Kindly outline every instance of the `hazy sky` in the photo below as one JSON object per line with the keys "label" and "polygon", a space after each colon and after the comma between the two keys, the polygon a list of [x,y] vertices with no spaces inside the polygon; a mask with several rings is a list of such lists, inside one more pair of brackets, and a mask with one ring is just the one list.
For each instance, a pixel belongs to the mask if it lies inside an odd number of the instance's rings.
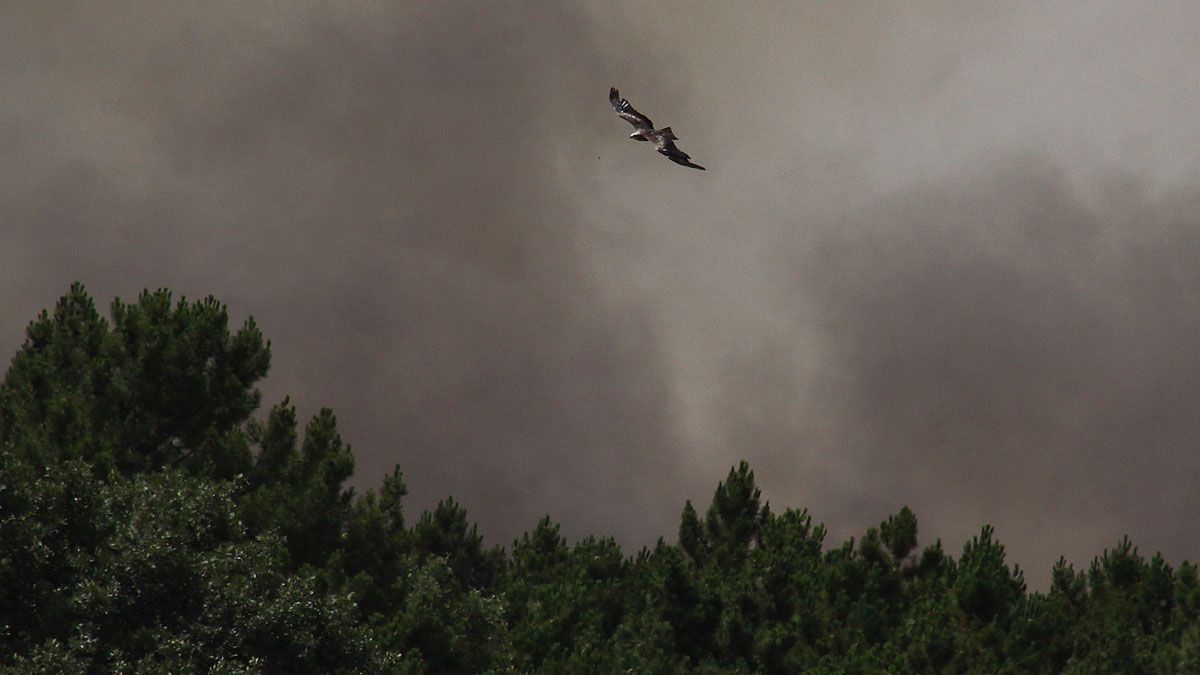
{"label": "hazy sky", "polygon": [[[415,510],[453,493],[493,541],[509,541],[548,511],[571,534],[613,534],[629,548],[675,534],[684,499],[706,502],[732,463],[748,458],[773,507],[806,506],[840,538],[861,533],[906,503],[919,514],[923,543],[940,537],[954,549],[989,522],[1037,588],[1059,555],[1081,564],[1128,532],[1142,549],[1197,560],[1200,449],[1200,7],[1196,2],[832,3],[559,2],[42,2],[0,4],[0,355],[15,352],[27,322],[80,279],[103,305],[147,287],[221,298],[239,319],[253,314],[273,343],[274,366],[263,388],[269,403],[291,394],[304,414],[332,405],[358,458],[357,486],[370,487],[397,462],[408,478]],[[686,171],[634,142],[605,99],[614,84],[709,171]]]}

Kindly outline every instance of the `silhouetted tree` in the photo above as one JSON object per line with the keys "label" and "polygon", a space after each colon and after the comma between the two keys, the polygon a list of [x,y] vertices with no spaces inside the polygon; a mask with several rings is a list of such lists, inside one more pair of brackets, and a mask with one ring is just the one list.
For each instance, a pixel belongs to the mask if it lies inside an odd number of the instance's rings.
{"label": "silhouetted tree", "polygon": [[917,516],[905,506],[856,539],[831,544],[806,510],[768,508],[745,461],[731,468],[702,514],[688,501],[681,514],[677,545],[662,540],[627,557],[612,539],[588,535],[572,544],[548,516],[506,549],[489,547],[463,507],[450,497],[408,522],[403,501],[408,489],[398,466],[375,488],[358,495],[346,485],[354,470],[353,452],[340,436],[333,411],[323,408],[300,430],[295,407],[287,397],[258,420],[256,383],[266,373],[270,348],[251,321],[231,332],[226,309],[214,300],[174,302],[169,291],[143,292],[134,304],[114,303],[107,321],[77,284],[54,307],[38,316],[0,384],[0,670],[18,672],[300,672],[995,673],[1200,672],[1200,579],[1195,565],[1142,555],[1127,536],[1080,571],[1060,559],[1046,593],[1028,592],[1020,569],[1007,565],[1004,548],[988,525],[955,556],[939,541],[920,547]]}

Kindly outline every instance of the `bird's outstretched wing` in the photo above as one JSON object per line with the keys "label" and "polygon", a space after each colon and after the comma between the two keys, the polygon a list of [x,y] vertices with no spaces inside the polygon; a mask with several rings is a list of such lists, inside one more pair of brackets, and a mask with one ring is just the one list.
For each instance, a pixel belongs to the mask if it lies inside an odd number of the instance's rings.
{"label": "bird's outstretched wing", "polygon": [[656,151],[662,154],[675,163],[688,167],[700,170],[706,170],[705,167],[701,166],[690,161],[690,156],[681,150],[671,141],[667,141],[663,146]]}
{"label": "bird's outstretched wing", "polygon": [[654,127],[652,121],[646,116],[636,110],[632,106],[627,100],[620,98],[618,90],[614,87],[610,89],[609,98],[610,102],[618,115],[630,123],[636,128],[653,130]]}

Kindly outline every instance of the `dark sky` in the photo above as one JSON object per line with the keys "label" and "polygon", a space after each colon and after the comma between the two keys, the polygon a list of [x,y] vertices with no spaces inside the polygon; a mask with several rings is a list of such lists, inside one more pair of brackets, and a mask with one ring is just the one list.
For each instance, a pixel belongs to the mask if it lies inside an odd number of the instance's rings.
{"label": "dark sky", "polygon": [[[291,394],[304,414],[332,405],[358,458],[357,486],[369,487],[398,462],[419,510],[453,493],[494,541],[508,541],[548,512],[571,534],[612,534],[631,547],[674,535],[684,499],[706,501],[731,464],[748,458],[774,508],[807,506],[840,541],[909,503],[921,518],[923,541],[939,537],[955,548],[989,522],[1037,587],[1060,554],[1080,564],[1124,535],[1175,560],[1200,558],[1194,519],[1200,475],[1200,113],[1200,6],[1193,3],[903,3],[754,3],[470,2],[65,2],[0,4],[0,353],[14,353],[26,322],[80,279],[102,303],[164,285],[190,297],[217,295],[239,319],[252,314],[273,342],[274,367],[263,388],[269,403]],[[612,84],[661,126],[671,125],[705,173],[683,170],[634,141],[604,99]]]}

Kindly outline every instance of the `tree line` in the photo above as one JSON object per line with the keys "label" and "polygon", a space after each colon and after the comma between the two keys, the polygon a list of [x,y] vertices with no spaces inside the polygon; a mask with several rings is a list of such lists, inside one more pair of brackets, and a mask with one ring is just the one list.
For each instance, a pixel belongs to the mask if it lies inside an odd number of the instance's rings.
{"label": "tree line", "polygon": [[268,372],[271,347],[252,320],[231,328],[227,308],[215,300],[174,300],[170,291],[143,292],[133,303],[114,302],[106,319],[79,284],[33,321],[0,386],[0,669],[13,672],[274,672],[999,673],[1200,672],[1200,586],[1195,565],[1144,556],[1126,537],[1079,570],[1059,560],[1048,592],[1031,592],[987,525],[956,556],[937,542],[921,547],[916,516],[906,507],[860,536],[837,545],[804,509],[772,510],[762,499],[749,465],[733,466],[706,506],[683,505],[678,535],[627,555],[611,538],[592,536],[570,543],[548,517],[508,546],[490,547],[453,498],[415,517],[404,512],[405,482],[398,467],[378,488],[357,494],[347,486],[355,461],[328,408],[303,424],[287,398],[256,418],[261,402],[256,385]]}

